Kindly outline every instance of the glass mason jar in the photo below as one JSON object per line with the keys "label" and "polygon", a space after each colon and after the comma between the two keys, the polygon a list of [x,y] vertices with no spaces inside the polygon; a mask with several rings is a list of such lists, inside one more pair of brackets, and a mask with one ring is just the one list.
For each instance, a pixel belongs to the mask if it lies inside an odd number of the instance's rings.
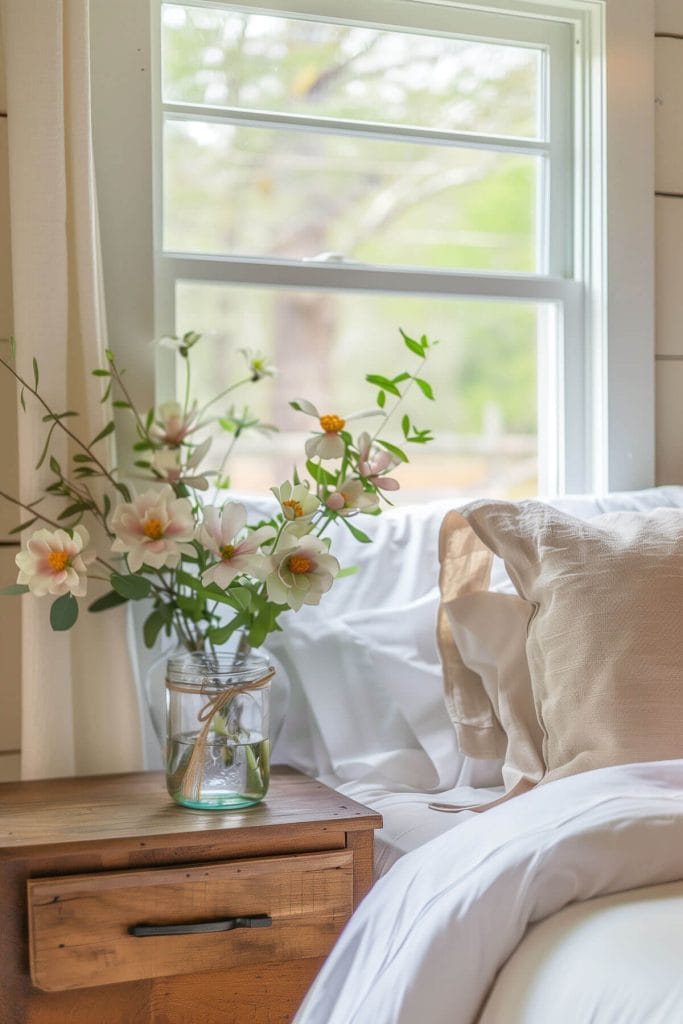
{"label": "glass mason jar", "polygon": [[168,791],[176,802],[190,808],[223,810],[243,808],[261,801],[267,792],[269,781],[269,706],[270,684],[274,671],[265,657],[255,654],[186,652],[172,656],[168,661],[166,677],[167,728],[166,733],[166,775]]}

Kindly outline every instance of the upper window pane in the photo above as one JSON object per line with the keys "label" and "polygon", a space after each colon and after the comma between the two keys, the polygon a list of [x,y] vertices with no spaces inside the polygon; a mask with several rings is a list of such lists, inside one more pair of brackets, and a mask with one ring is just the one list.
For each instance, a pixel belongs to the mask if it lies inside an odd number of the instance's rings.
{"label": "upper window pane", "polygon": [[163,100],[438,129],[537,138],[542,134],[540,115],[543,73],[543,51],[537,48],[443,37],[412,32],[391,31],[260,14],[168,4],[162,7]]}

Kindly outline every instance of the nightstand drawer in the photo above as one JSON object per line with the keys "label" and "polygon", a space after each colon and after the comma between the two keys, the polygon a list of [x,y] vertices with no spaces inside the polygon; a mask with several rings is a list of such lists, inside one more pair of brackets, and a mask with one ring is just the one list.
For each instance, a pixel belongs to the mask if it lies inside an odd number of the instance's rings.
{"label": "nightstand drawer", "polygon": [[[30,972],[34,985],[46,991],[55,991],[304,958],[323,956],[329,951],[353,909],[353,852],[345,850],[175,868],[117,872],[28,880]],[[189,929],[183,934],[148,934],[149,928],[181,925]],[[135,927],[144,934],[130,934]],[[202,926],[222,930],[200,930]]]}

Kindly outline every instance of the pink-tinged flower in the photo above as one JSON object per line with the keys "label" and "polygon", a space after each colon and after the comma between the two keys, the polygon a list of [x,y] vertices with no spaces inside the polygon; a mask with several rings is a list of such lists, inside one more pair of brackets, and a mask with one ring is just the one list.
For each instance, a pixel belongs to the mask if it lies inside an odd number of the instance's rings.
{"label": "pink-tinged flower", "polygon": [[193,472],[197,469],[207,453],[211,444],[211,439],[207,438],[201,445],[197,446],[183,466],[181,448],[169,448],[156,451],[152,458],[152,466],[155,473],[155,478],[170,484],[182,484],[198,490],[208,490],[209,482],[205,475]]}
{"label": "pink-tinged flower", "polygon": [[132,503],[123,503],[117,507],[112,517],[111,526],[116,538],[112,545],[112,551],[126,553],[130,572],[138,572],[144,563],[158,570],[163,567],[176,568],[183,553],[194,553],[187,543],[193,539],[195,525],[190,501],[186,498],[177,498],[169,485],[163,485],[160,490],[149,490],[135,499]]}
{"label": "pink-tinged flower", "polygon": [[384,414],[381,410],[375,409],[363,411],[344,418],[334,414],[320,414],[313,404],[302,398],[290,403],[293,408],[317,419],[322,429],[322,433],[316,433],[305,442],[305,450],[308,458],[317,458],[324,460],[342,458],[345,451],[345,443],[340,434],[347,422],[357,419]]}
{"label": "pink-tinged flower", "polygon": [[198,541],[220,560],[202,574],[202,581],[205,586],[214,581],[221,589],[226,589],[235,577],[242,574],[250,574],[261,578],[260,572],[267,563],[267,557],[259,553],[259,547],[266,541],[275,536],[275,530],[269,526],[264,526],[244,534],[247,516],[246,508],[241,503],[227,502],[222,508],[212,507],[205,508],[203,522],[198,532]]}
{"label": "pink-tinged flower", "polygon": [[342,516],[348,516],[360,511],[369,512],[378,508],[378,503],[374,494],[366,492],[359,480],[347,479],[326,499],[326,507]]}
{"label": "pink-tinged flower", "polygon": [[169,401],[160,405],[154,431],[154,436],[160,443],[173,447],[178,447],[190,434],[204,425],[197,422],[199,411],[196,405],[185,414],[179,402]]}
{"label": "pink-tinged flower", "polygon": [[303,604],[316,605],[320,602],[322,595],[329,590],[340,567],[337,559],[329,554],[326,546],[319,538],[311,537],[297,538],[285,533],[280,539],[278,550],[268,559],[270,571],[265,577],[268,598],[275,603],[287,605],[295,610],[299,610]]}
{"label": "pink-tinged flower", "polygon": [[69,593],[76,597],[85,596],[87,588],[87,566],[97,557],[94,550],[85,550],[90,538],[87,530],[80,525],[73,528],[73,536],[61,529],[54,530],[40,529],[31,535],[24,550],[14,557],[19,570],[17,582],[28,586],[30,591],[36,596],[54,595],[59,596]]}
{"label": "pink-tinged flower", "polygon": [[389,490],[398,490],[401,484],[395,479],[384,475],[400,463],[400,459],[388,452],[373,445],[369,434],[365,432],[360,435],[358,440],[359,458],[359,474],[380,489]]}

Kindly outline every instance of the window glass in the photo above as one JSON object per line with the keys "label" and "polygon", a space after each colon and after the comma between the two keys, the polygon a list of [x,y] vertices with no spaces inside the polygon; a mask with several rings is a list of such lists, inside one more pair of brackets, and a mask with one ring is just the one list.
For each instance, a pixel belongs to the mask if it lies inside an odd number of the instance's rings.
{"label": "window glass", "polygon": [[326,22],[169,4],[162,7],[163,100],[356,120],[525,137],[541,136],[542,49],[408,32],[381,30]]}
{"label": "window glass", "polygon": [[[396,324],[411,334],[439,340],[424,374],[433,384],[437,400],[432,404],[415,391],[402,407],[420,428],[433,427],[436,440],[422,449],[411,446],[415,461],[400,470],[402,489],[396,496],[399,502],[432,497],[446,490],[462,495],[524,496],[537,492],[537,344],[550,345],[548,307],[542,304],[462,300],[396,295],[354,294],[251,288],[178,281],[176,295],[178,332],[193,329],[208,332],[193,352],[193,390],[206,402],[215,395],[217,388],[243,374],[245,364],[238,349],[250,345],[277,366],[278,378],[251,384],[233,396],[237,415],[244,415],[244,407],[281,430],[267,441],[259,432],[245,433],[230,458],[231,483],[240,490],[260,490],[290,476],[294,462],[302,463],[303,442],[314,421],[288,407],[288,400],[303,397],[315,402],[320,411],[344,416],[374,406],[376,389],[362,380],[366,371],[393,375],[404,369],[414,370],[415,359],[403,346]],[[214,456],[228,447],[232,435],[218,431]],[[399,414],[386,434],[401,443]],[[370,431],[377,424],[367,420]]]}
{"label": "window glass", "polygon": [[371,264],[534,272],[544,256],[536,251],[539,166],[544,158],[473,149],[380,140],[321,133],[241,127],[226,124],[170,120],[165,125],[164,164],[164,244],[165,250],[300,259],[328,254]]}

